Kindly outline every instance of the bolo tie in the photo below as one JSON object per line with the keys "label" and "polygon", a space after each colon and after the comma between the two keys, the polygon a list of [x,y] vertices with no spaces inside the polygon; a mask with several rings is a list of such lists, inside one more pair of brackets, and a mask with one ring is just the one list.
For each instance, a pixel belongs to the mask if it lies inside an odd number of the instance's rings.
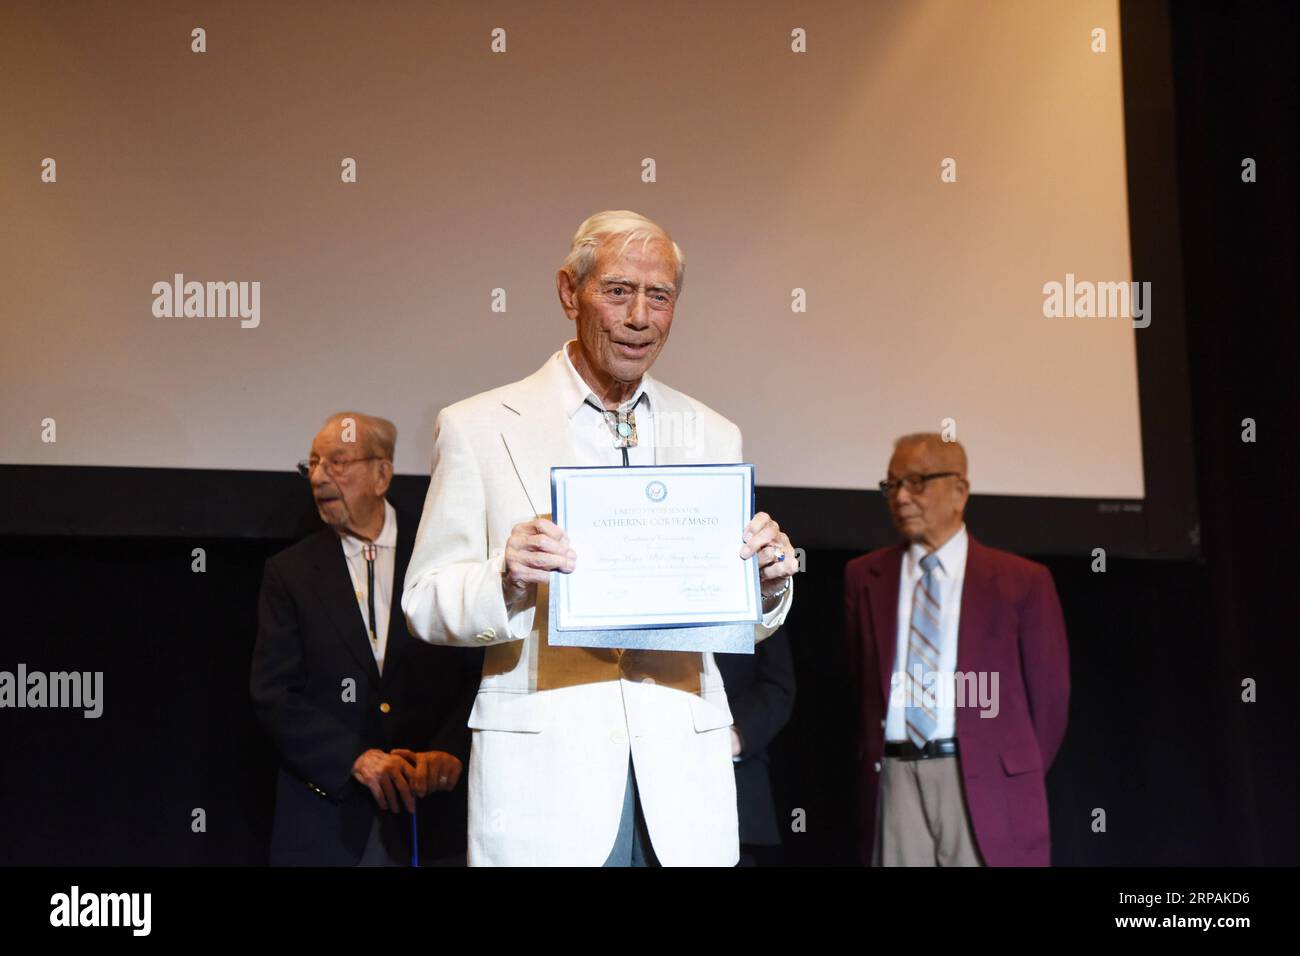
{"label": "bolo tie", "polygon": [[[630,466],[628,448],[638,446],[634,408],[620,409],[616,412],[608,410],[588,398],[585,403],[599,411],[609,426],[614,438],[614,447],[622,452],[623,466]],[[615,649],[616,655],[621,659],[625,649]]]}
{"label": "bolo tie", "polygon": [[599,411],[610,428],[614,438],[614,447],[621,450],[624,467],[630,465],[628,448],[636,447],[638,443],[634,408],[621,409],[614,411],[605,409],[588,398],[585,403]]}
{"label": "bolo tie", "polygon": [[373,644],[377,644],[377,634],[376,615],[374,599],[375,575],[375,560],[377,556],[377,547],[371,542],[366,542],[363,546],[363,552],[367,565],[368,617],[370,637]]}

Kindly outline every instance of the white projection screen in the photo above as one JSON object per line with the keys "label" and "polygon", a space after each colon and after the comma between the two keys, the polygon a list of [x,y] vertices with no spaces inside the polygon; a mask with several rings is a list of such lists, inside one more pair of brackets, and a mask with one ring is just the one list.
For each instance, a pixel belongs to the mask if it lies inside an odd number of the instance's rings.
{"label": "white projection screen", "polygon": [[[1129,282],[1131,267],[1120,24],[1116,1],[909,0],[854,3],[133,3],[126,19],[117,4],[9,2],[0,16],[3,321],[2,464],[286,472],[329,412],[357,408],[398,424],[397,472],[427,475],[436,412],[453,401],[530,374],[571,335],[553,281],[577,224],[597,209],[632,208],[665,225],[684,250],[688,269],[669,342],[652,374],[736,421],[761,486],[868,490],[883,476],[895,436],[952,422],[969,455],[976,494],[1125,500],[1145,497],[1134,322],[1125,318],[1045,317],[1045,282]],[[236,317],[156,317],[154,284],[194,281],[260,283],[257,327]],[[344,161],[355,160],[356,182],[342,182]],[[204,29],[205,53],[192,50],[194,28]],[[494,290],[504,290],[505,312],[493,311]]]}

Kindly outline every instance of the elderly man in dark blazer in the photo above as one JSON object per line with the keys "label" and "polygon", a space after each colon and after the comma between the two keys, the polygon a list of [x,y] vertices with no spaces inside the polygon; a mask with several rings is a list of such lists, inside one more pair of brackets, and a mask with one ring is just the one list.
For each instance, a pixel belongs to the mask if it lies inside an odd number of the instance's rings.
{"label": "elderly man in dark blazer", "polygon": [[858,692],[857,765],[860,858],[881,865],[1050,865],[1050,836],[1044,778],[1065,735],[1070,678],[1063,616],[1049,570],[1034,562],[983,545],[967,533],[962,519],[969,492],[965,450],[958,444],[926,432],[899,438],[882,489],[903,542],[851,560],[845,570],[845,615],[850,673]]}
{"label": "elderly man in dark blazer", "polygon": [[[311,459],[300,464],[325,527],[266,562],[250,687],[257,714],[281,759],[270,861],[283,865],[406,865],[416,860],[418,846],[426,862],[464,860],[466,807],[460,779],[469,744],[468,717],[482,661],[481,653],[430,646],[409,636],[400,606],[401,586],[415,539],[418,517],[399,514],[385,498],[392,476],[396,428],[386,420],[354,412],[331,415],[312,444]],[[412,843],[412,812],[417,820],[418,842]]]}

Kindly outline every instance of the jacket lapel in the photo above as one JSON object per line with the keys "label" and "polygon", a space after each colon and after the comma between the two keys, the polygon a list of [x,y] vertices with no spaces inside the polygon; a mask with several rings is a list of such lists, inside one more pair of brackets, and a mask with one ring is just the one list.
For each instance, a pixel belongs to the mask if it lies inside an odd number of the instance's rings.
{"label": "jacket lapel", "polygon": [[[518,480],[535,513],[551,517],[550,467],[576,463],[577,455],[570,438],[569,421],[560,397],[565,393],[562,364],[552,359],[534,374],[516,384],[501,401],[506,417],[501,429],[501,436]],[[645,383],[653,405],[655,430],[668,440],[661,445],[653,434],[645,437],[654,443],[654,459],[656,466],[689,462],[688,445],[678,434],[694,434],[694,410],[688,406],[679,407],[658,387],[655,379],[647,373]],[[679,426],[675,429],[662,427],[669,419]]]}
{"label": "jacket lapel", "polygon": [[519,383],[502,400],[504,419],[501,430],[501,437],[521,488],[534,513],[548,518],[552,517],[550,467],[575,464],[577,456],[572,444],[568,420],[560,396],[564,393],[556,377],[564,371],[558,362],[550,360],[538,372]]}
{"label": "jacket lapel", "polygon": [[313,561],[316,571],[313,579],[318,597],[335,627],[338,637],[372,682],[378,685],[380,677],[365,627],[360,616],[354,588],[338,536],[328,527],[318,533]]}
{"label": "jacket lapel", "polygon": [[973,538],[968,532],[968,550],[962,592],[956,669],[966,674],[979,671],[984,660],[983,643],[987,638],[992,620],[992,605],[995,575],[989,562],[986,549]]}
{"label": "jacket lapel", "polygon": [[870,602],[876,654],[880,664],[878,671],[881,687],[882,698],[887,704],[894,670],[897,644],[897,629],[898,593],[901,577],[901,565],[906,553],[906,544],[898,544],[892,548],[890,553],[882,560],[869,585]]}
{"label": "jacket lapel", "polygon": [[410,516],[395,512],[398,530],[394,560],[394,572],[391,596],[390,614],[384,658],[385,668],[382,676],[385,681],[398,670],[388,665],[397,663],[405,646],[415,639],[409,634],[401,604],[405,576],[413,546],[414,537],[419,523],[411,521]]}

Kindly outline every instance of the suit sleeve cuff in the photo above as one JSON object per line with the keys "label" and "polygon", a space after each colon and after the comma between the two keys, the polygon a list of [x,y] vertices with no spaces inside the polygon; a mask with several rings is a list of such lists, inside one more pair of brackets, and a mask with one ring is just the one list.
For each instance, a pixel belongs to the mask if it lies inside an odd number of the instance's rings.
{"label": "suit sleeve cuff", "polygon": [[756,626],[756,641],[761,641],[776,631],[784,622],[792,604],[795,587],[793,578],[791,578],[789,587],[775,607],[770,611],[764,613],[760,624]]}
{"label": "suit sleeve cuff", "polygon": [[531,586],[516,600],[508,604],[505,599],[502,579],[504,572],[504,550],[493,555],[490,561],[496,586],[492,602],[491,617],[497,624],[496,628],[498,635],[504,635],[504,640],[522,640],[527,638],[533,629],[537,607],[537,586]]}

